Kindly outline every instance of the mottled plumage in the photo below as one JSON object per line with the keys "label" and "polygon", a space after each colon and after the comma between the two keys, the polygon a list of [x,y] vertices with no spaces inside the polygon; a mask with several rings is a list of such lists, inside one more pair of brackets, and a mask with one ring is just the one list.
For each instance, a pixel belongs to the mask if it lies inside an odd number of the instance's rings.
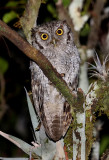
{"label": "mottled plumage", "polygon": [[[78,79],[80,60],[78,51],[75,45],[74,46],[73,36],[71,30],[68,26],[65,21],[52,21],[54,22],[47,23],[32,29],[32,45],[43,53],[48,59],[56,70],[61,74],[63,78],[66,82],[70,89],[75,90],[77,89]],[[62,138],[65,134],[72,120],[71,109],[70,105],[66,102],[65,98],[61,95],[48,79],[43,73],[41,69],[38,67],[36,63],[32,62],[30,64],[32,83],[32,89],[34,105],[38,115],[45,129],[45,131],[49,138],[53,140],[53,141],[57,141]]]}

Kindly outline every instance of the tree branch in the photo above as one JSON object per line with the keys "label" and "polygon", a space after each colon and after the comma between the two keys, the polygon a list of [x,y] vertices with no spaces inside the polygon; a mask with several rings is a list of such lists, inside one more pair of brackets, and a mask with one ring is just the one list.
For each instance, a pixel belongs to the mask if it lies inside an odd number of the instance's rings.
{"label": "tree branch", "polygon": [[68,10],[63,6],[62,1],[63,0],[58,0],[56,4],[56,9],[58,13],[58,16],[60,20],[66,20],[68,25],[69,25],[73,33],[74,37],[74,42],[79,45],[79,36],[78,31],[77,33],[74,29],[74,25],[70,16],[69,15]]}
{"label": "tree branch", "polygon": [[22,27],[24,31],[24,33],[28,41],[30,42],[31,40],[30,35],[31,37],[31,27],[32,29],[35,25],[36,27],[36,22],[38,15],[39,9],[41,4],[41,0],[28,0],[26,6],[24,14],[20,19],[20,22]]}
{"label": "tree branch", "polygon": [[98,41],[98,35],[101,22],[101,15],[100,15],[105,3],[105,0],[97,0],[94,6],[93,14],[94,16],[93,15],[92,20],[93,22],[91,26],[90,24],[91,29],[88,39],[87,47],[90,48],[95,48],[96,45]]}

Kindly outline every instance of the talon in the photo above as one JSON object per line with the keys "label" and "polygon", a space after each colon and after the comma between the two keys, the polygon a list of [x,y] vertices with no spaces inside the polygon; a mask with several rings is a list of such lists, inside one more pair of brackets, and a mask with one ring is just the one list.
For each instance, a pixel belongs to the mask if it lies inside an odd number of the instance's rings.
{"label": "talon", "polygon": [[35,130],[35,131],[39,131],[41,126],[41,122],[40,122]]}
{"label": "talon", "polygon": [[41,145],[33,141],[30,143],[33,144],[34,147],[36,148],[40,146]]}

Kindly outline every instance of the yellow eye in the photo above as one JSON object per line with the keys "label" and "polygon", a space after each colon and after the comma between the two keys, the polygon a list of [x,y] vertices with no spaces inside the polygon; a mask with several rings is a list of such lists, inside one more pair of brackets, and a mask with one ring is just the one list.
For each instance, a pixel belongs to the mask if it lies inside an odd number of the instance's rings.
{"label": "yellow eye", "polygon": [[46,33],[42,33],[41,36],[42,41],[43,40],[47,40],[48,38],[48,34]]}
{"label": "yellow eye", "polygon": [[56,34],[58,35],[62,35],[63,33],[63,29],[59,28],[58,30],[57,28]]}

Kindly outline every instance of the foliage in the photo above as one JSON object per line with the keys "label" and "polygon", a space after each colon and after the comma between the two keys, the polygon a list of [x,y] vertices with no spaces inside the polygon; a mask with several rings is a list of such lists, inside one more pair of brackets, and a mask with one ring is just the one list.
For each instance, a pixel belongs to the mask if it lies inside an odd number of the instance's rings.
{"label": "foliage", "polygon": [[67,0],[66,2],[66,0],[62,0],[63,5],[66,7],[68,7],[70,4],[71,0]]}
{"label": "foliage", "polygon": [[4,59],[1,57],[0,58],[0,73],[3,74],[7,71],[8,67],[8,62]]}
{"label": "foliage", "polygon": [[17,12],[11,11],[7,13],[3,16],[3,21],[6,23],[8,23],[14,19],[18,17],[16,13]]}

